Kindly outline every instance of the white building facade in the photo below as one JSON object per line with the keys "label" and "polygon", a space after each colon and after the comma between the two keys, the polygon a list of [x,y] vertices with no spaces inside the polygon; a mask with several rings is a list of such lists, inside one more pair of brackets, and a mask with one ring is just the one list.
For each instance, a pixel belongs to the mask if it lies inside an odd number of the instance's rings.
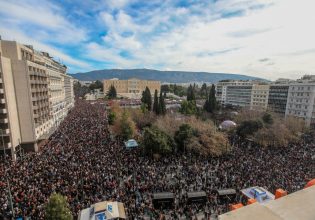
{"label": "white building facade", "polygon": [[306,125],[313,127],[315,127],[315,76],[306,76],[294,83],[291,83],[289,87],[288,96],[285,115],[286,117],[291,116],[292,116],[304,119],[306,123]]}

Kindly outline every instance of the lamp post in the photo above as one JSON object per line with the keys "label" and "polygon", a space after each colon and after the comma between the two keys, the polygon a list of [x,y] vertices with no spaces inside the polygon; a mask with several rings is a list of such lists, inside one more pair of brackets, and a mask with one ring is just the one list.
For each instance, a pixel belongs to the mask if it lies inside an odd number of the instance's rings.
{"label": "lamp post", "polygon": [[15,218],[15,215],[13,207],[12,194],[11,192],[9,179],[7,174],[6,165],[6,155],[4,141],[3,134],[3,130],[1,129],[2,144],[4,153],[4,160],[5,168],[4,166],[6,180],[7,182],[9,197],[9,201],[12,214],[13,218]]}

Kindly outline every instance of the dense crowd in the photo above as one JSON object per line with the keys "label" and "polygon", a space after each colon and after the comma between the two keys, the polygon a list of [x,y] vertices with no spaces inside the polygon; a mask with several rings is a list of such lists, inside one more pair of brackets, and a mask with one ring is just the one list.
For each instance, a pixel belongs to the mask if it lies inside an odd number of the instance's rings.
{"label": "dense crowd", "polygon": [[[112,137],[109,130],[106,113],[104,106],[98,103],[92,104],[78,100],[75,107],[38,153],[30,153],[15,162],[2,162],[0,169],[0,219],[10,219],[12,215],[8,197],[7,183],[10,182],[15,216],[26,217],[33,219],[44,219],[44,206],[52,192],[58,192],[67,197],[73,215],[77,216],[80,210],[86,208],[95,203],[106,200],[123,201],[129,219],[159,218],[162,214],[172,219],[194,219],[197,214],[202,212],[206,218],[211,215],[218,215],[228,210],[228,204],[219,204],[213,190],[218,189],[232,188],[238,190],[252,186],[261,186],[272,192],[281,187],[291,193],[302,188],[307,181],[315,177],[314,159],[315,155],[315,142],[313,137],[304,140],[299,144],[292,144],[284,148],[260,148],[241,141],[237,138],[230,138],[234,148],[229,154],[219,157],[208,157],[198,156],[188,153],[173,154],[157,160],[145,155],[138,149],[126,150],[122,142]],[[163,210],[155,209],[152,204],[152,200],[154,192],[173,192],[175,196],[175,204],[173,208]],[[204,190],[208,197],[207,202],[203,204],[187,204],[187,192]]]}

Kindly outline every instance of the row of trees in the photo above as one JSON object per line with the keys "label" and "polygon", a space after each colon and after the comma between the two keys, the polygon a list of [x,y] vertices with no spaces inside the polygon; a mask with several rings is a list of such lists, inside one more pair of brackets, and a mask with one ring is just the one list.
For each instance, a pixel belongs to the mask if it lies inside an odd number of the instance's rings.
{"label": "row of trees", "polygon": [[96,80],[96,81],[90,84],[89,86],[83,85],[78,81],[74,83],[74,93],[76,97],[83,97],[87,94],[96,89],[101,89],[99,90],[103,91],[103,84],[100,80]]}
{"label": "row of trees", "polygon": [[[162,85],[160,89],[164,92],[170,93],[168,92],[173,93],[178,96],[182,97],[188,94],[189,87],[187,88],[183,86],[174,84],[169,84],[171,85]],[[205,83],[200,87],[196,84],[192,84],[191,86],[195,95],[196,99],[204,99],[207,97],[209,88],[208,87],[206,83]]]}
{"label": "row of trees", "polygon": [[153,109],[152,106],[152,98],[151,93],[148,87],[145,87],[147,88],[143,91],[141,100],[142,102],[142,110],[145,111],[151,111],[151,110],[157,115],[165,115],[166,113],[165,95],[162,94],[162,90],[160,90],[160,94],[158,98],[158,92],[156,89],[154,94]]}
{"label": "row of trees", "polygon": [[177,120],[171,116],[167,116],[160,118],[151,126],[144,129],[144,134],[142,144],[146,152],[148,153],[169,154],[175,151],[182,152],[190,151],[204,155],[212,155],[217,156],[229,151],[230,147],[227,137],[224,133],[217,132],[213,124],[209,121],[202,121],[192,116],[183,118],[181,121]]}
{"label": "row of trees", "polygon": [[287,146],[288,144],[299,140],[299,137],[305,130],[304,122],[299,119],[291,117],[284,118],[275,114],[259,112],[255,111],[244,110],[237,116],[236,120],[239,124],[236,129],[236,133],[241,137],[245,139],[250,139],[255,142],[263,146]]}
{"label": "row of trees", "polygon": [[[187,89],[187,100],[182,102],[180,110],[181,113],[187,115],[196,115],[200,113],[199,109],[197,107],[196,102],[195,85],[190,85]],[[218,105],[215,94],[215,87],[212,83],[212,85],[210,89],[207,88],[206,84],[202,84],[204,85],[201,87],[200,91],[205,98],[206,99],[204,104],[203,109],[204,110],[209,113],[213,113],[218,109]]]}

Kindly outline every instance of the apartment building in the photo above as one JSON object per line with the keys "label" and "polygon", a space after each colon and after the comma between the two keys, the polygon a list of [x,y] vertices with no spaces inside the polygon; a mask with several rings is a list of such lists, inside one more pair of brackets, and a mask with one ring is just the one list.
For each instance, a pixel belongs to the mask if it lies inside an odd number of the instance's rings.
{"label": "apartment building", "polygon": [[307,126],[315,127],[315,75],[311,76],[305,76],[299,80],[289,85],[288,96],[285,115],[287,117],[292,116],[304,119]]}
{"label": "apartment building", "polygon": [[117,95],[119,96],[131,98],[135,98],[139,96],[141,96],[142,93],[145,89],[147,87],[149,88],[152,95],[153,95],[155,90],[160,91],[161,85],[160,81],[144,80],[133,78],[126,80],[120,80],[116,78],[112,79],[106,80],[103,81],[104,90],[103,90],[105,95],[108,91],[111,85],[113,85],[116,89]]}
{"label": "apartment building", "polygon": [[269,91],[268,104],[268,110],[283,116],[285,116],[287,101],[289,88],[289,84],[282,84],[285,82],[275,82],[275,83],[270,85]]}
{"label": "apartment building", "polygon": [[[32,46],[23,45],[13,41],[8,41],[0,40],[2,91],[2,99],[0,113],[1,123],[1,131],[7,134],[4,139],[6,149],[10,148],[14,155],[15,149],[18,145],[23,147],[23,149],[37,151],[38,149],[38,143],[47,134],[51,131],[52,127],[60,124],[69,109],[64,106],[73,106],[73,92],[66,91],[67,86],[73,90],[73,86],[68,84],[72,82],[71,77],[66,74],[66,67],[56,61],[46,53],[34,50]],[[67,94],[70,98],[67,104]]]}
{"label": "apartment building", "polygon": [[251,101],[250,108],[250,109],[254,110],[265,111],[267,110],[269,93],[269,87],[271,86],[264,84],[266,85],[258,84],[254,84],[252,87]]}
{"label": "apartment building", "polygon": [[253,85],[231,85],[226,87],[226,96],[225,105],[229,105],[241,107],[246,108],[250,108],[251,104],[251,98]]}

